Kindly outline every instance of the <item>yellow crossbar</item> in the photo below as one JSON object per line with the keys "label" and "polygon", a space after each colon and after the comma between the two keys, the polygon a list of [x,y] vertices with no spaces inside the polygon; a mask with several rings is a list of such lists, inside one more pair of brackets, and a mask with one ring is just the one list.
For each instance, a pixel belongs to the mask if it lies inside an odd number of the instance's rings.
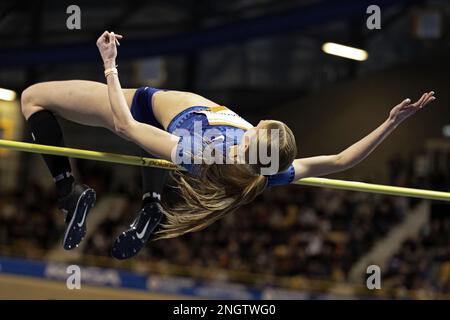
{"label": "yellow crossbar", "polygon": [[[158,159],[127,155],[86,150],[69,148],[65,148],[6,140],[0,140],[0,148],[26,152],[55,155],[66,156],[76,158],[86,159],[131,165],[163,168],[172,170],[177,169],[186,170],[169,161]],[[295,184],[310,186],[330,188],[390,195],[419,198],[435,200],[450,201],[450,192],[439,191],[392,186],[360,182],[312,177],[314,178],[304,178],[295,182]]]}

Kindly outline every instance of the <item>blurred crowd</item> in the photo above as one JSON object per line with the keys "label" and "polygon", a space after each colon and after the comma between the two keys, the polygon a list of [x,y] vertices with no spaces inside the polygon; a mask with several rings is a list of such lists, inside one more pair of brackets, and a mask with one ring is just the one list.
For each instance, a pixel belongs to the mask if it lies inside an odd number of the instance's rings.
{"label": "blurred crowd", "polygon": [[27,192],[20,192],[4,194],[0,195],[0,253],[12,246],[25,255],[33,255],[34,251],[51,249],[59,241],[64,228],[64,221],[62,213],[56,208],[54,193],[46,192],[44,188],[37,184],[33,184],[28,187]]}
{"label": "blurred crowd", "polygon": [[432,217],[430,223],[423,227],[420,234],[417,238],[412,238],[407,240],[402,244],[402,248],[390,259],[385,277],[389,281],[390,285],[394,287],[412,291],[423,291],[445,293],[450,293],[450,217],[446,212],[447,216],[437,217]]}
{"label": "blurred crowd", "polygon": [[[275,188],[263,194],[253,203],[242,208],[210,226],[205,230],[173,239],[152,242],[138,258],[147,261],[163,261],[174,264],[271,274],[282,276],[304,275],[324,279],[344,279],[351,266],[360,256],[368,251],[376,240],[386,234],[389,228],[401,220],[408,204],[405,198],[386,197],[326,189],[299,188],[297,185],[284,188]],[[112,239],[125,229],[139,209],[139,201],[130,200],[118,220],[105,220],[86,247],[86,253],[97,255],[108,255]]]}
{"label": "blurred crowd", "polygon": [[[133,264],[163,263],[220,270],[221,275],[229,271],[238,271],[279,276],[294,276],[303,275],[309,278],[338,281],[346,279],[353,264],[395,225],[402,221],[407,210],[419,201],[413,199],[311,187],[287,186],[267,190],[252,203],[231,214],[202,231],[171,239],[151,242],[136,258],[132,259]],[[6,248],[12,247],[26,255],[33,255],[33,250],[48,250],[58,245],[64,227],[62,215],[55,206],[54,194],[34,183],[24,192],[5,194],[0,197],[0,252],[5,253]],[[388,276],[395,285],[409,289],[425,286],[448,293],[449,282],[442,273],[437,279],[432,271],[438,261],[442,264],[450,262],[449,241],[450,218],[433,220],[424,229],[420,237],[407,241],[389,263]],[[85,246],[84,256],[108,256],[115,237],[127,228],[140,208],[139,193],[122,190],[122,196],[126,198],[126,204],[117,219],[111,218],[104,220]],[[408,160],[393,158],[390,164],[390,183],[394,185],[408,185],[445,190],[449,178],[443,174],[429,171],[421,153]],[[100,195],[108,192],[108,174],[95,175],[89,174],[91,181],[84,181],[94,187]]]}

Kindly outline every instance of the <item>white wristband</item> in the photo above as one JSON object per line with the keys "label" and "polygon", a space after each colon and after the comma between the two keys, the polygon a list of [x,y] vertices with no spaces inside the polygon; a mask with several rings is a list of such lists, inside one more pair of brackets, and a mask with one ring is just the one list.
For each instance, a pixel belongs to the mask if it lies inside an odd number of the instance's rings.
{"label": "white wristband", "polygon": [[105,76],[106,78],[111,74],[118,74],[118,69],[115,67],[111,68],[109,68],[104,71]]}

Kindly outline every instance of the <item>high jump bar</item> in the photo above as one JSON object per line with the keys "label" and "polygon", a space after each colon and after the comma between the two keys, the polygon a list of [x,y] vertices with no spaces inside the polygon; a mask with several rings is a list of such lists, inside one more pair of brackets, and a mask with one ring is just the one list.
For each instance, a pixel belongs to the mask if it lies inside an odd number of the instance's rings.
{"label": "high jump bar", "polygon": [[[185,169],[169,161],[164,160],[128,155],[70,148],[50,146],[0,139],[0,148],[25,152],[64,156],[83,159],[115,163],[138,166],[146,166],[150,167],[163,168],[171,170],[179,169],[185,172]],[[398,196],[410,197],[434,200],[450,201],[450,192],[401,187],[352,181],[310,177],[297,180],[295,184],[310,186],[356,191]]]}

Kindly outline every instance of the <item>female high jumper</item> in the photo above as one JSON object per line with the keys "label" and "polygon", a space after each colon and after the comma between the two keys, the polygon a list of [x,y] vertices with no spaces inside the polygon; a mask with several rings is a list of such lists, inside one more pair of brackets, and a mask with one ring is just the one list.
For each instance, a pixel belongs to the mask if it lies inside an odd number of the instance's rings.
{"label": "female high jumper", "polygon": [[[142,168],[143,184],[143,195],[142,208],[128,230],[120,234],[115,241],[111,253],[116,259],[125,259],[136,255],[154,233],[154,239],[169,238],[200,230],[252,200],[266,188],[278,185],[285,185],[299,179],[312,176],[316,177],[347,170],[363,160],[402,122],[435,99],[433,91],[423,94],[419,100],[413,103],[407,98],[392,109],[387,119],[371,133],[338,154],[295,159],[297,152],[296,141],[290,129],[282,122],[271,120],[260,121],[255,127],[227,108],[194,93],[142,87],[135,89],[122,89],[116,67],[117,47],[122,36],[106,31],[97,39],[97,45],[103,60],[107,85],[96,82],[77,80],[45,82],[32,85],[23,91],[21,98],[23,116],[27,119],[34,143],[57,146],[65,146],[61,129],[54,115],[85,125],[103,127],[140,146],[145,154],[171,161],[177,156],[190,159],[198,159],[198,153],[189,149],[194,143],[185,144],[189,137],[201,137],[200,151],[213,146],[215,150],[222,150],[222,162],[202,161],[198,162],[180,161],[187,171],[175,170],[172,175],[179,198],[176,202],[161,202],[161,194],[168,177],[168,170],[156,168]],[[66,226],[62,246],[67,250],[77,247],[86,234],[86,218],[95,201],[95,190],[75,181],[68,158],[62,156],[42,155],[55,182],[57,191],[58,206],[65,215]],[[263,170],[270,166],[260,154],[269,154],[268,150],[276,150],[276,154],[271,154],[269,161],[277,160],[277,170],[271,174],[263,174]],[[266,149],[252,157],[251,146],[256,143]],[[265,133],[269,131],[277,132],[276,140]],[[214,130],[215,136],[205,136],[205,130]]]}

